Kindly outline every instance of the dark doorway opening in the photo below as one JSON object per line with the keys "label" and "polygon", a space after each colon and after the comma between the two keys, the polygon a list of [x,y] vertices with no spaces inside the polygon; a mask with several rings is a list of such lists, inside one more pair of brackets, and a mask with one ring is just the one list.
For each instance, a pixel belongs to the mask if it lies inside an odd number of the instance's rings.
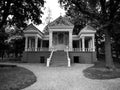
{"label": "dark doorway opening", "polygon": [[40,58],[40,63],[45,63],[45,58],[46,57],[42,56]]}
{"label": "dark doorway opening", "polygon": [[79,63],[79,56],[74,56],[74,63]]}

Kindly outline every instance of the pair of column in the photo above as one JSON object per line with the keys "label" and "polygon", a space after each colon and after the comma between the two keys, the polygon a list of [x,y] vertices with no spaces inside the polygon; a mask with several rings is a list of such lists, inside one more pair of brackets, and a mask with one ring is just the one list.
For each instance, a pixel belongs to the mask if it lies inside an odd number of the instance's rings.
{"label": "pair of column", "polygon": [[[81,37],[83,38],[79,40],[79,45],[80,51],[85,51],[85,37]],[[82,41],[82,42],[81,43],[81,41]],[[81,44],[82,44],[82,45],[81,46]]]}
{"label": "pair of column", "polygon": [[[94,36],[92,36],[92,40],[90,40],[90,43],[89,48],[92,48],[92,51],[95,51],[95,40]],[[82,51],[85,51],[85,37],[82,37]],[[80,46],[81,48],[81,44],[80,42]]]}
{"label": "pair of column", "polygon": [[[53,37],[53,31],[50,31],[49,36],[49,42],[50,40],[49,45],[49,46],[50,51],[53,47],[52,43]],[[72,51],[72,31],[69,31],[69,50]]]}
{"label": "pair of column", "polygon": [[[28,51],[28,37],[26,37],[25,42],[25,51]],[[35,37],[35,51],[37,51],[38,45],[38,37]],[[29,45],[31,48],[31,39]]]}

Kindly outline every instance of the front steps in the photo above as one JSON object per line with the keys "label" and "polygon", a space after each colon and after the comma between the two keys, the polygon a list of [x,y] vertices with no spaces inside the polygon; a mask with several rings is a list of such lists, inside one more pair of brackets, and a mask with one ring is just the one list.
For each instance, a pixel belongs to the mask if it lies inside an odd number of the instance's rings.
{"label": "front steps", "polygon": [[55,53],[54,51],[51,59],[51,63],[50,66],[67,66],[68,65],[67,54],[65,51],[55,51]]}

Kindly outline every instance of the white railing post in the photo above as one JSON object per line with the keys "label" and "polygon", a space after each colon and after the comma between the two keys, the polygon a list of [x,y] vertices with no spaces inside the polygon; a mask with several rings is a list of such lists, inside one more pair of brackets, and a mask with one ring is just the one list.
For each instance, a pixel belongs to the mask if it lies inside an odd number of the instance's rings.
{"label": "white railing post", "polygon": [[49,67],[50,60],[51,59],[47,58],[47,67]]}
{"label": "white railing post", "polygon": [[68,67],[72,66],[71,65],[70,62],[70,58],[68,58]]}
{"label": "white railing post", "polygon": [[50,63],[54,50],[52,50],[52,51],[49,58],[47,58],[47,67],[51,66],[50,65]]}
{"label": "white railing post", "polygon": [[68,63],[68,67],[72,66],[71,65],[69,56],[68,52],[69,48],[67,47],[66,46],[67,49],[66,50]]}

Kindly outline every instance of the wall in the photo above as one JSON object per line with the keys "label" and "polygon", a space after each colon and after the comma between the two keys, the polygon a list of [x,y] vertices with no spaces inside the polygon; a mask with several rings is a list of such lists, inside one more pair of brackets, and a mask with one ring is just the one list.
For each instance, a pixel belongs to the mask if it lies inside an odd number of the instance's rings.
{"label": "wall", "polygon": [[74,63],[74,56],[79,56],[79,62],[82,63],[87,63],[88,64],[93,63],[97,60],[96,57],[96,52],[69,52],[69,55],[72,63]]}
{"label": "wall", "polygon": [[36,63],[40,63],[40,58],[42,55],[45,59],[45,63],[48,57],[49,59],[50,53],[49,51],[33,52],[33,51],[31,52],[25,52],[24,51],[22,60],[23,62]]}
{"label": "wall", "polygon": [[[22,60],[23,62],[36,63],[40,63],[40,58],[41,56],[45,57],[45,64],[48,57],[49,59],[50,53],[50,51],[42,51],[40,52],[25,52],[24,51]],[[69,52],[70,60],[71,58],[71,63],[74,63],[74,56],[79,56],[79,62],[82,63],[88,63],[86,64],[94,63],[96,60],[96,52],[71,52],[73,51]]]}

